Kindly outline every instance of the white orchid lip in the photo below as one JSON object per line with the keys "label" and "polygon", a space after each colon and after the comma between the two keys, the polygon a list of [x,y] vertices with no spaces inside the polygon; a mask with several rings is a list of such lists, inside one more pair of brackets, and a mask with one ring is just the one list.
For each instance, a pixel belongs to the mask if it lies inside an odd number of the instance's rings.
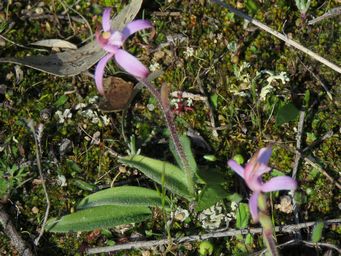
{"label": "white orchid lip", "polygon": [[124,42],[124,38],[122,33],[118,31],[116,31],[110,35],[109,42],[111,44],[118,47],[122,47]]}

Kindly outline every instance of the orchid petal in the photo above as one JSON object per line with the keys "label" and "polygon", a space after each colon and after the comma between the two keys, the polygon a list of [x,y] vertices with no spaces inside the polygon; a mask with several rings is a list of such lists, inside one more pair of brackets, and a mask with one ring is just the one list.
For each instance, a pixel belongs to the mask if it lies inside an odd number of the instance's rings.
{"label": "orchid petal", "polygon": [[244,168],[235,161],[233,160],[229,160],[227,163],[230,168],[234,171],[240,176],[243,178],[244,178]]}
{"label": "orchid petal", "polygon": [[261,175],[272,170],[267,165],[271,155],[272,150],[271,147],[264,147],[266,148],[262,148],[255,154],[253,156],[248,162],[245,167],[245,173],[244,175],[247,180],[251,180],[260,178]]}
{"label": "orchid petal", "polygon": [[291,177],[285,176],[281,176],[279,177],[275,177],[271,179],[267,182],[263,184],[261,190],[264,192],[268,192],[282,190],[291,190],[296,189],[297,185],[297,182],[293,179]]}
{"label": "orchid petal", "polygon": [[138,59],[129,53],[124,50],[120,49],[114,55],[116,61],[118,65],[128,73],[136,77],[141,78],[147,78],[149,71]]}
{"label": "orchid petal", "polygon": [[98,63],[95,70],[95,81],[98,92],[102,95],[104,95],[103,80],[104,70],[107,63],[113,56],[113,54],[108,54],[102,58]]}
{"label": "orchid petal", "polygon": [[119,49],[119,47],[109,44],[106,44],[101,48],[110,53],[111,53],[115,54]]}
{"label": "orchid petal", "polygon": [[258,178],[265,173],[269,172],[271,169],[270,167],[264,164],[258,164],[256,168],[258,168],[255,171],[254,175]]}
{"label": "orchid petal", "polygon": [[272,150],[273,149],[269,146],[261,149],[260,150],[257,157],[257,162],[261,163],[262,164],[267,165],[271,156]]}
{"label": "orchid petal", "polygon": [[149,28],[151,28],[153,27],[150,21],[146,20],[136,20],[127,24],[124,28],[122,32],[124,40],[125,40],[131,35],[137,32],[138,31]]}
{"label": "orchid petal", "polygon": [[111,8],[105,8],[105,9],[102,16],[102,25],[103,29],[105,32],[109,32],[111,29],[111,22],[110,20]]}
{"label": "orchid petal", "polygon": [[258,202],[259,192],[254,192],[251,196],[249,200],[249,207],[252,218],[254,222],[258,222],[258,217],[259,219],[258,212]]}

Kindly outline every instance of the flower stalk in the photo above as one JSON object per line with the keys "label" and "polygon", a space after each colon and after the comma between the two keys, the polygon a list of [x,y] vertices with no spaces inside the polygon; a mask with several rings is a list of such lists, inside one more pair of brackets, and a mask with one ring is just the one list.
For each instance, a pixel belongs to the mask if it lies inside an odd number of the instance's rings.
{"label": "flower stalk", "polygon": [[146,79],[139,79],[135,77],[141,84],[143,84],[156,99],[161,110],[164,116],[168,130],[169,128],[170,135],[175,147],[177,153],[181,162],[183,170],[185,171],[188,186],[190,194],[194,194],[194,188],[193,175],[191,170],[187,159],[180,141],[174,121],[174,117],[171,111],[170,106],[168,100],[163,100],[165,96],[161,95],[161,93]]}

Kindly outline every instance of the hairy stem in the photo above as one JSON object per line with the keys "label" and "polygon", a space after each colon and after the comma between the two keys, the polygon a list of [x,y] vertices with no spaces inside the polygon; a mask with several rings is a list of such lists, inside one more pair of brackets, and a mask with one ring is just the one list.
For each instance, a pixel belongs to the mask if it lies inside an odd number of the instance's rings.
{"label": "hairy stem", "polygon": [[174,144],[175,148],[176,151],[180,159],[181,163],[186,175],[187,180],[187,184],[191,194],[194,194],[194,187],[192,171],[191,170],[179,138],[174,122],[174,118],[169,106],[170,105],[163,104],[161,97],[161,93],[149,82],[145,79],[139,79],[139,82],[145,86],[149,91],[157,100],[159,106],[164,115],[165,120],[168,128],[170,132],[170,136]]}
{"label": "hairy stem", "polygon": [[[272,256],[277,256],[279,255],[274,238],[273,233],[273,227],[272,222],[270,217],[266,214],[265,209],[259,209],[261,210],[259,214],[259,220],[263,229],[263,239],[269,252]],[[266,198],[265,197],[261,195],[260,197]]]}

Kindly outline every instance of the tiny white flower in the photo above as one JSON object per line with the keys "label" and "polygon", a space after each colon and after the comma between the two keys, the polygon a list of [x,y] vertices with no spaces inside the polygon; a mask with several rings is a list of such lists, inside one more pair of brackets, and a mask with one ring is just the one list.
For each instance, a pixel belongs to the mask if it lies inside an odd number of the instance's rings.
{"label": "tiny white flower", "polygon": [[70,109],[65,109],[64,113],[63,114],[63,115],[65,119],[73,117],[72,116],[72,114]]}
{"label": "tiny white flower", "polygon": [[66,177],[63,175],[58,175],[57,177],[58,181],[57,179],[58,186],[59,184],[62,188],[63,187],[67,186]]}
{"label": "tiny white flower", "polygon": [[75,106],[75,110],[83,109],[83,108],[87,106],[85,103],[79,103]]}
{"label": "tiny white flower", "polygon": [[93,117],[91,121],[93,124],[98,124],[100,121],[101,120],[97,117]]}
{"label": "tiny white flower", "polygon": [[110,124],[110,120],[107,115],[101,115],[102,123],[103,121],[104,126],[108,126]]}
{"label": "tiny white flower", "polygon": [[152,110],[153,112],[155,108],[154,104],[147,104],[147,109],[152,112]]}
{"label": "tiny white flower", "polygon": [[96,96],[94,96],[88,99],[88,102],[91,104],[93,104],[97,102],[98,98],[97,94]]}
{"label": "tiny white flower", "polygon": [[189,214],[188,210],[180,208],[179,208],[174,212],[172,212],[171,216],[176,220],[182,222],[186,220],[189,216]]}
{"label": "tiny white flower", "polygon": [[71,110],[69,109],[65,109],[65,111],[63,113],[59,110],[54,113],[58,116],[59,122],[60,123],[64,123],[66,120],[67,119],[71,118],[72,116]]}
{"label": "tiny white flower", "polygon": [[59,122],[60,123],[64,123],[65,119],[64,120],[63,113],[59,110],[54,113],[58,116]]}
{"label": "tiny white flower", "polygon": [[185,49],[184,54],[186,58],[194,56],[194,49],[191,47],[186,47],[186,51]]}
{"label": "tiny white flower", "polygon": [[91,118],[95,117],[95,114],[93,110],[89,109],[88,110],[82,111],[81,114],[85,117],[89,119],[93,119]]}
{"label": "tiny white flower", "polygon": [[156,62],[152,64],[149,66],[150,71],[153,72],[154,72],[161,69],[161,67],[159,63]]}
{"label": "tiny white flower", "polygon": [[238,204],[236,202],[232,201],[230,207],[231,205],[231,210],[234,211],[236,211],[238,206]]}

